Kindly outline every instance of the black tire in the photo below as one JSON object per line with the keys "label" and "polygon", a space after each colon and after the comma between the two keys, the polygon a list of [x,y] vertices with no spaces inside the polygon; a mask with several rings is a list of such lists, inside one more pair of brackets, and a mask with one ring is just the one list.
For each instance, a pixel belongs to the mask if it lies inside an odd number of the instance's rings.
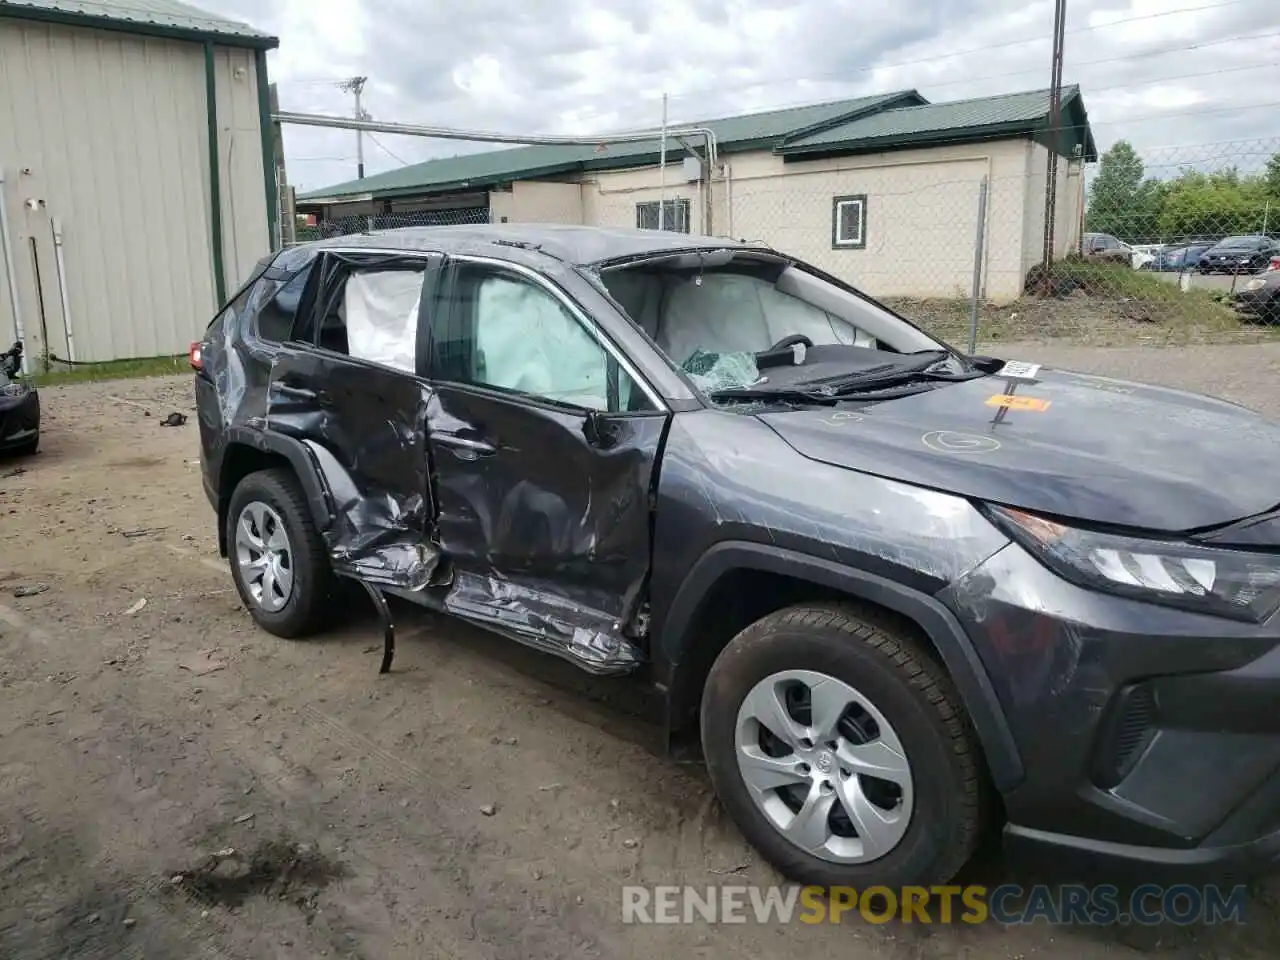
{"label": "black tire", "polygon": [[[979,752],[967,717],[949,677],[913,638],[872,611],[840,605],[797,606],[768,615],[739,633],[719,655],[710,672],[702,699],[701,728],[704,755],[718,797],[747,840],[777,869],[795,882],[824,886],[904,886],[948,883],[973,855],[981,838],[987,794],[980,772]],[[740,704],[757,683],[776,672],[796,669],[819,671],[851,685],[869,700],[893,726],[910,762],[914,787],[914,810],[905,834],[893,849],[874,861],[846,864],[821,859],[792,844],[758,809],[745,786],[736,758],[735,733]]]}
{"label": "black tire", "polygon": [[[300,638],[317,633],[329,623],[339,591],[338,579],[333,573],[323,541],[316,529],[303,492],[292,473],[284,469],[270,469],[249,474],[240,481],[231,495],[226,518],[229,565],[238,594],[257,624],[270,633],[283,638]],[[242,579],[235,554],[235,526],[244,507],[254,501],[260,501],[275,510],[283,521],[293,560],[293,588],[285,605],[278,611],[265,611],[253,599]]]}

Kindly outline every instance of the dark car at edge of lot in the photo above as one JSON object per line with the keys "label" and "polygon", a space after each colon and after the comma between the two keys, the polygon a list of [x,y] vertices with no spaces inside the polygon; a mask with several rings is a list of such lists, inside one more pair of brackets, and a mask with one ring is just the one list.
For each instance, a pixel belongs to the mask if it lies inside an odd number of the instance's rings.
{"label": "dark car at edge of lot", "polygon": [[1278,249],[1277,243],[1270,237],[1259,235],[1229,237],[1217,243],[1201,255],[1198,262],[1198,268],[1200,273],[1252,273],[1265,269]]}
{"label": "dark car at edge of lot", "polygon": [[204,483],[239,596],[261,628],[287,638],[323,631],[347,581],[360,581],[385,615],[384,593],[457,617],[601,675],[652,685],[671,748],[700,747],[720,802],[747,839],[786,876],[814,885],[889,886],[950,881],[997,822],[1009,851],[1066,867],[1131,867],[1145,876],[1268,870],[1280,852],[1280,426],[1228,401],[1016,361],[962,355],[834,276],[766,247],[666,232],[540,225],[405,229],[318,241],[267,258],[193,346]]}
{"label": "dark car at edge of lot", "polygon": [[1280,325],[1280,269],[1271,269],[1248,280],[1232,297],[1232,304],[1243,317],[1270,325]]}
{"label": "dark car at edge of lot", "polygon": [[22,370],[23,343],[17,341],[9,350],[0,352],[0,454],[34,454],[39,446],[40,414],[40,400],[37,388],[23,377]]}
{"label": "dark car at edge of lot", "polygon": [[1144,265],[1139,269],[1156,272],[1178,272],[1194,270],[1198,265],[1201,256],[1212,247],[1213,243],[1206,242],[1202,243],[1192,243],[1166,247],[1156,252],[1150,262]]}

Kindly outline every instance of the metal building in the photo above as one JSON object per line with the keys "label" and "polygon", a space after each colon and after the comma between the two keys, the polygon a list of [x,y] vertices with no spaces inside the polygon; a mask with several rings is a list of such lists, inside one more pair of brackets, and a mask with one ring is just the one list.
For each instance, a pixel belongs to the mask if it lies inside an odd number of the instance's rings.
{"label": "metal building", "polygon": [[82,362],[181,354],[274,242],[277,208],[265,51],[278,46],[277,38],[172,0],[0,0],[0,331],[0,340],[21,334],[30,357]]}

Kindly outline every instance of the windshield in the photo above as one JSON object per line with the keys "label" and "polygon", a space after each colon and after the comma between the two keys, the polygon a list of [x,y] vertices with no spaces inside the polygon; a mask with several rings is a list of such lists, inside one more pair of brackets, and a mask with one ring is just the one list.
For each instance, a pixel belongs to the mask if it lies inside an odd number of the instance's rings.
{"label": "windshield", "polygon": [[[706,393],[751,386],[765,379],[786,381],[790,386],[891,367],[902,355],[942,350],[948,356],[945,346],[880,307],[795,266],[744,256],[705,270],[661,263],[605,271],[601,277],[610,294],[654,341]],[[784,366],[797,368],[786,372],[773,369]]]}
{"label": "windshield", "polygon": [[1229,249],[1253,249],[1262,246],[1264,242],[1262,239],[1255,237],[1232,237],[1224,240],[1219,244],[1219,247]]}

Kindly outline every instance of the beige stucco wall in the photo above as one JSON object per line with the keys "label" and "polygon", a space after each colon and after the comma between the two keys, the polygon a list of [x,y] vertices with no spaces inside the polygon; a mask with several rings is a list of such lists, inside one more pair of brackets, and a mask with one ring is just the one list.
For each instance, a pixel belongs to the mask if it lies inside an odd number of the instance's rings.
{"label": "beige stucco wall", "polygon": [[[62,227],[69,313],[77,361],[185,353],[216,310],[209,205],[209,169],[204,52],[201,44],[0,18],[0,166],[5,180],[0,196],[9,215],[17,282],[30,355],[68,356],[52,235],[55,217]],[[254,59],[251,50],[215,48],[225,284],[230,295],[270,247]],[[10,337],[14,322],[3,263],[0,259],[0,339]],[[42,299],[47,322],[39,320]]]}
{"label": "beige stucco wall", "polygon": [[[729,179],[713,182],[712,233],[748,240],[761,240],[803,258],[879,296],[967,296],[971,291],[980,181],[986,176],[989,184],[984,290],[987,297],[1007,301],[1019,295],[1024,275],[1023,259],[1029,151],[1025,139],[832,159],[787,163],[767,150],[727,156]],[[594,174],[583,185],[585,223],[634,227],[636,203],[664,196],[690,199],[693,231],[702,232],[701,195],[697,184],[679,183],[678,167],[669,167],[664,192],[657,167]],[[867,244],[865,249],[832,249],[832,199],[838,196],[867,194]]]}
{"label": "beige stucco wall", "polygon": [[[583,224],[582,186],[577,183],[519,181],[512,184],[512,191],[504,196],[510,198],[509,210],[504,213],[510,222],[530,222],[576,224]],[[500,222],[495,210],[491,204],[491,221]]]}
{"label": "beige stucco wall", "polygon": [[[1028,141],[1026,145],[1028,172],[1026,182],[1023,263],[1024,272],[1043,260],[1044,236],[1044,207],[1046,191],[1048,152],[1044,146]],[[1079,249],[1081,200],[1083,187],[1083,169],[1081,161],[1060,157],[1057,172],[1057,194],[1055,199],[1054,234],[1055,257],[1060,257]]]}

